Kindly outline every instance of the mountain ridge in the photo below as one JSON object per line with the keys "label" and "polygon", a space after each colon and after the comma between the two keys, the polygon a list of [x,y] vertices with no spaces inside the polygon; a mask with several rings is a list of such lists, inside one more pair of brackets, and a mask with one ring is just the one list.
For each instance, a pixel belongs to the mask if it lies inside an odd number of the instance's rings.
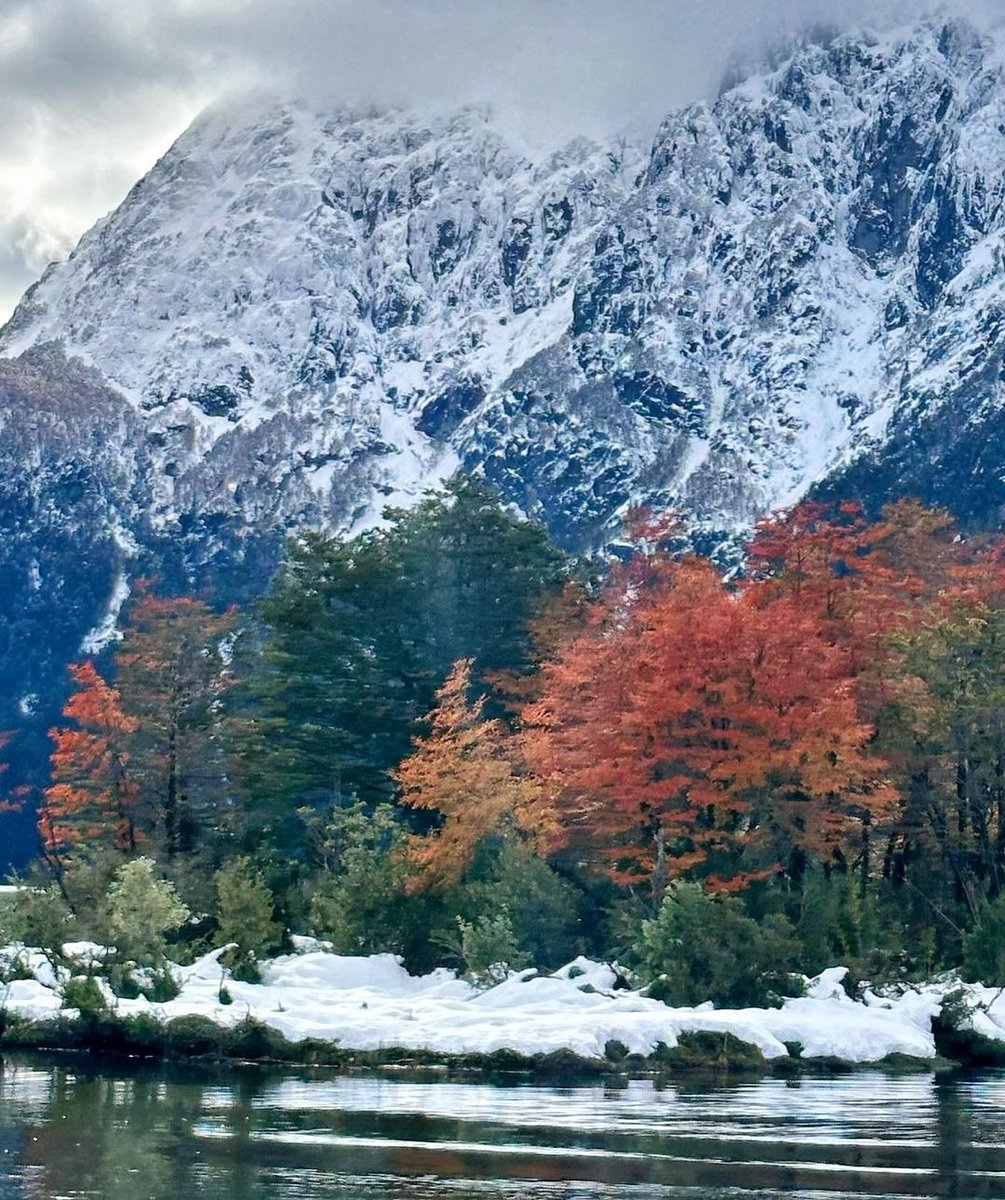
{"label": "mountain ridge", "polygon": [[[483,474],[530,515],[542,516],[568,545],[597,545],[631,503],[674,504],[702,525],[729,530],[787,502],[884,439],[891,422],[936,401],[925,376],[952,374],[913,349],[933,340],[944,357],[961,324],[937,319],[949,284],[1000,299],[975,250],[998,226],[1002,176],[983,168],[1000,150],[1002,71],[998,45],[959,21],[874,37],[843,34],[805,43],[766,74],[748,74],[709,105],[694,105],[667,117],[649,149],[577,141],[535,164],[505,142],[484,110],[472,109],[430,120],[398,109],[318,114],[294,105],[210,110],[197,120],[117,209],[87,234],[69,261],[46,272],[0,333],[4,355],[53,339],[94,366],[147,415],[146,436],[155,470],[153,519],[166,528],[197,508],[252,523],[357,525],[377,518],[383,498],[404,500],[462,465]],[[254,464],[281,502],[228,500],[213,492],[256,493]],[[577,482],[585,468],[600,481],[588,496]],[[993,327],[962,328],[974,347]]]}

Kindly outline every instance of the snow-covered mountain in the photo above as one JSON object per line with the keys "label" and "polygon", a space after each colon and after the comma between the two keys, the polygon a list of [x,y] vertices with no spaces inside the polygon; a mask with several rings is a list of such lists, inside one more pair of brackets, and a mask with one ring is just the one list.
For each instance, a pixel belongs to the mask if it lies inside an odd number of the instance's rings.
{"label": "snow-covered mountain", "polygon": [[[578,141],[532,162],[478,109],[432,118],[401,111],[329,111],[259,100],[218,106],[201,116],[125,200],[29,291],[0,335],[1,452],[12,470],[0,485],[6,571],[20,592],[70,589],[79,561],[37,552],[49,528],[87,527],[88,603],[74,606],[74,638],[101,624],[122,592],[122,575],[151,567],[174,581],[244,596],[263,586],[286,532],[302,524],[357,527],[463,465],[484,475],[570,547],[600,544],[629,505],[645,502],[682,508],[712,538],[822,486],[879,496],[906,489],[953,502],[966,516],[997,517],[1003,504],[1005,273],[1005,35],[981,34],[963,22],[935,22],[879,35],[833,34],[794,44],[761,70],[731,82],[714,102],[670,114],[649,146]],[[18,694],[39,690],[22,670]]]}
{"label": "snow-covered mountain", "polygon": [[143,413],[143,443],[153,462],[151,525],[169,531],[188,517],[217,515],[242,527],[371,521],[389,500],[405,499],[458,468],[458,427],[467,417],[472,425],[518,367],[563,339],[572,319],[573,292],[611,218],[625,203],[644,164],[641,153],[576,142],[539,165],[522,158],[494,131],[487,113],[471,110],[429,122],[404,112],[314,114],[296,106],[259,104],[210,110],[193,125],[115,212],[86,235],[69,262],[53,268],[24,300],[1,336],[4,355],[52,340],[97,369]]}
{"label": "snow-covered mountain", "polygon": [[803,495],[811,484],[947,407],[970,418],[998,407],[1005,90],[999,45],[962,23],[931,24],[878,37],[838,35],[794,48],[769,70],[734,83],[713,103],[670,115],[648,149],[576,142],[540,162],[527,161],[478,109],[429,120],[402,111],[314,113],[297,106],[260,102],[216,108],[199,119],[123,202],[29,292],[0,336],[7,357],[49,341],[96,368],[138,411],[140,437],[121,452],[149,457],[149,500],[141,515],[153,531],[190,534],[198,563],[210,526],[234,534],[327,521],[341,526],[373,519],[386,499],[403,499],[462,464],[482,472],[529,513],[543,516],[569,545],[595,543],[631,502],[674,503],[711,528],[728,529]]}

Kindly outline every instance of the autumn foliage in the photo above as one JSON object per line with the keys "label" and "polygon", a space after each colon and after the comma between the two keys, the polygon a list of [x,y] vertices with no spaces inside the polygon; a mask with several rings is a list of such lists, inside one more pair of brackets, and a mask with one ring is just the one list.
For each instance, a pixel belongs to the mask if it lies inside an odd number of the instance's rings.
{"label": "autumn foliage", "polygon": [[430,715],[431,733],[416,740],[414,752],[399,767],[397,775],[404,803],[412,808],[439,813],[443,823],[431,836],[411,838],[408,854],[412,871],[412,890],[441,887],[461,879],[483,837],[497,830],[505,819],[527,828],[532,822],[539,789],[513,761],[506,727],[501,720],[484,718],[484,699],[470,700],[472,659],[459,660],[438,692],[436,705]]}
{"label": "autumn foliage", "polygon": [[236,610],[215,613],[205,601],[194,597],[160,597],[142,585],[128,611],[128,619],[116,657],[117,680],[135,724],[134,772],[151,837],[167,859],[196,848],[200,826],[210,825],[224,803],[225,766],[217,728],[221,701],[233,681],[220,650],[235,628]]}
{"label": "autumn foliage", "polygon": [[68,853],[105,848],[129,855],[138,851],[161,854],[169,860],[182,849],[193,850],[198,826],[212,828],[222,808],[225,766],[219,741],[219,702],[229,682],[220,657],[220,645],[235,623],[233,613],[216,614],[203,602],[194,598],[160,599],[142,587],[129,612],[129,619],[116,655],[114,687],[91,661],[69,667],[75,690],[62,711],[67,723],[49,732],[54,745],[50,760],[51,783],[43,793],[38,822],[45,857],[58,868]]}
{"label": "autumn foliage", "polygon": [[91,662],[70,666],[70,674],[77,688],[63,711],[73,725],[51,731],[54,747],[51,758],[52,784],[45,790],[39,813],[39,827],[46,859],[57,865],[70,849],[83,843],[102,843],[126,854],[135,850],[137,842],[136,806],[138,789],[131,771],[130,740],[137,730],[137,720],[123,712],[120,693],[105,681]]}
{"label": "autumn foliage", "polygon": [[[462,506],[488,503],[480,492],[437,510],[396,541],[310,542],[297,548],[266,613],[275,636],[257,651],[254,636],[230,659],[236,617],[192,598],[161,599],[142,589],[131,604],[113,665],[105,679],[90,662],[70,669],[76,689],[53,736],[52,781],[44,793],[39,824],[46,858],[55,867],[92,849],[151,856],[194,896],[226,854],[257,855],[294,912],[313,891],[352,904],[344,858],[326,862],[310,849],[309,830],[351,827],[361,872],[385,870],[373,892],[389,912],[427,914],[429,931],[518,912],[508,874],[573,909],[572,895],[588,895],[593,917],[617,895],[656,913],[673,881],[688,880],[707,893],[738,893],[757,919],[784,916],[821,954],[843,953],[852,926],[860,949],[881,920],[895,942],[904,928],[923,929],[950,962],[962,936],[1005,891],[1005,553],[1000,539],[960,535],[945,514],[905,500],[871,521],[855,504],[803,504],[758,524],[734,573],[689,550],[672,521],[632,519],[630,555],[595,571],[563,568],[542,543],[512,529],[504,562],[493,549],[496,519],[471,543]],[[494,576],[504,568],[520,583],[517,606]],[[816,930],[811,908],[821,894],[834,911]],[[403,916],[394,951],[414,937]]]}
{"label": "autumn foliage", "polygon": [[615,581],[594,610],[589,627],[546,667],[544,695],[524,712],[526,752],[539,771],[556,785],[557,848],[567,847],[626,883],[646,879],[659,894],[669,877],[700,868],[712,887],[737,888],[787,865],[794,850],[827,860],[849,858],[865,824],[881,818],[892,798],[882,762],[868,751],[873,729],[858,717],[845,649],[831,641],[799,603],[786,596],[766,607],[755,588],[733,593],[710,564],[692,559],[648,568],[648,580],[639,588],[630,574]]}

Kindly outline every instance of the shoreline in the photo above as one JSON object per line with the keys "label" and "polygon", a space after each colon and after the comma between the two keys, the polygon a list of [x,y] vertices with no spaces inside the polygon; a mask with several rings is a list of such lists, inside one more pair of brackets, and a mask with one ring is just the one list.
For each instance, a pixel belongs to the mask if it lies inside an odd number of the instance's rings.
{"label": "shoreline", "polygon": [[717,1009],[711,1004],[675,1009],[639,990],[626,989],[613,966],[580,958],[548,975],[531,969],[510,973],[493,983],[475,984],[442,967],[424,976],[411,976],[394,955],[346,956],[305,937],[295,953],[262,962],[257,984],[236,979],[221,963],[222,947],[186,966],[170,965],[173,999],[116,995],[99,972],[103,960],[89,943],[63,947],[65,966],[54,966],[36,950],[17,950],[21,974],[0,988],[0,1052],[43,1051],[159,1061],[268,1062],[295,1067],[376,1070],[430,1069],[443,1072],[504,1073],[528,1079],[581,1080],[621,1077],[669,1077],[694,1072],[788,1076],[837,1074],[866,1068],[902,1073],[1005,1064],[1005,1000],[1000,993],[950,977],[876,993],[865,987],[851,996],[844,991],[845,968],[831,968],[804,982],[804,994],[768,1008]]}
{"label": "shoreline", "polygon": [[0,1065],[7,1055],[30,1054],[61,1060],[85,1061],[98,1068],[125,1062],[155,1066],[223,1068],[259,1067],[328,1070],[343,1074],[432,1075],[453,1080],[516,1077],[530,1082],[576,1084],[647,1078],[661,1084],[682,1076],[821,1077],[878,1071],[889,1075],[962,1072],[980,1067],[1005,1066],[1005,1045],[993,1057],[923,1058],[894,1053],[876,1061],[858,1062],[830,1056],[804,1057],[798,1053],[767,1059],[756,1046],[727,1033],[681,1033],[676,1046],[659,1045],[651,1055],[628,1054],[623,1045],[609,1045],[603,1058],[587,1058],[566,1049],[528,1055],[512,1050],[453,1055],[395,1045],[376,1050],[351,1049],[318,1037],[294,1041],[252,1017],[228,1027],[205,1018],[101,1015],[68,1015],[42,1021],[8,1016],[0,1033]]}

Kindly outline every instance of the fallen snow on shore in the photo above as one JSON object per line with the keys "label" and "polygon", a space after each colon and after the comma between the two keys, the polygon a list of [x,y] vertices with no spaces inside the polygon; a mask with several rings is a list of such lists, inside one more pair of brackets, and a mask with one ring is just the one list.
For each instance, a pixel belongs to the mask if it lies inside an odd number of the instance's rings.
{"label": "fallen snow on shore", "polygon": [[[443,968],[421,977],[411,976],[393,955],[358,957],[335,955],[311,939],[297,939],[297,953],[265,963],[261,985],[236,981],[219,965],[220,949],[187,966],[174,968],[182,990],[174,1000],[163,1003],[115,998],[101,982],[110,1004],[122,1015],[153,1013],[165,1020],[196,1013],[226,1026],[251,1016],[295,1041],[310,1037],[330,1040],[345,1048],[363,1050],[398,1048],[454,1055],[511,1049],[525,1055],[567,1049],[586,1058],[603,1058],[607,1042],[618,1041],[634,1053],[648,1055],[661,1043],[673,1047],[683,1032],[728,1032],[759,1049],[768,1060],[787,1054],[786,1043],[799,1042],[805,1057],[833,1056],[854,1063],[875,1062],[894,1052],[928,1060],[936,1054],[930,1023],[956,981],[926,985],[890,998],[867,992],[862,1002],[848,998],[841,985],[845,968],[832,968],[809,982],[806,995],[775,1009],[718,1010],[709,1005],[674,1009],[637,991],[616,989],[613,968],[581,958],[551,975],[517,971],[493,987],[479,988]],[[33,975],[0,988],[0,997],[9,1011],[43,1020],[61,1011],[60,979],[38,951],[11,949]],[[1005,1005],[1000,992],[975,985],[967,989],[974,1028],[988,1036],[1005,1041]],[[66,949],[85,967],[101,949],[81,943]],[[233,1003],[220,1004],[220,985],[225,984]]]}

